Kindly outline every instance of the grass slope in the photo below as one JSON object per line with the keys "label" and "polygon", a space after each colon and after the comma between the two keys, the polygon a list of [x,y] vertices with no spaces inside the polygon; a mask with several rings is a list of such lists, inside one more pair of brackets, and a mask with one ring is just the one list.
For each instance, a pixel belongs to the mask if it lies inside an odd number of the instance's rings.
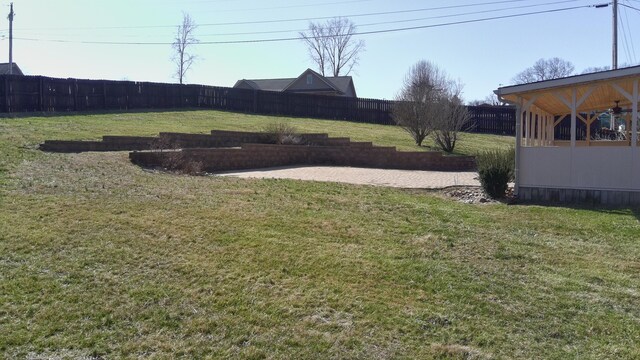
{"label": "grass slope", "polygon": [[[33,147],[44,139],[92,139],[104,134],[154,134],[160,131],[204,132],[210,129],[257,129],[266,118],[215,112],[190,112],[83,116],[0,120],[1,182],[0,187],[0,355],[9,358],[78,358],[87,357],[124,358],[209,358],[232,357],[257,358],[640,358],[640,270],[640,211],[579,209],[530,206],[472,205],[457,203],[428,192],[311,182],[179,176],[145,171],[130,164],[125,153],[46,154]],[[413,147],[397,129],[347,123],[291,119],[301,130],[322,131],[391,146],[397,137],[402,149]],[[486,145],[497,142],[486,136]]]}

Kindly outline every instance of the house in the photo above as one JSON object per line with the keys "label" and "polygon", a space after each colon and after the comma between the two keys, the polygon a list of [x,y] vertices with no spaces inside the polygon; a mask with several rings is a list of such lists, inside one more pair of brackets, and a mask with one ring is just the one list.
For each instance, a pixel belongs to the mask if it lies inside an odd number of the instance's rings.
{"label": "house", "polygon": [[[502,87],[494,91],[500,99],[516,106],[516,143],[515,194],[521,200],[573,202],[586,201],[601,204],[630,205],[640,205],[640,150],[638,117],[640,66],[611,70],[525,84]],[[614,137],[601,137],[591,131],[591,125],[600,118],[604,111],[626,126],[611,129],[619,133]],[[571,128],[569,140],[555,139],[554,130],[564,118],[570,119]],[[578,122],[584,123],[585,130],[578,135],[577,128]]]}
{"label": "house", "polygon": [[[0,63],[0,75],[5,75],[9,74],[9,63]],[[23,76],[24,74],[23,73],[16,63],[13,63],[13,67],[12,72],[13,75],[19,75]]]}
{"label": "house", "polygon": [[311,94],[336,96],[351,97],[357,97],[352,77],[350,76],[326,77],[310,69],[308,69],[296,78],[269,79],[251,80],[242,79],[236,82],[233,88],[238,88],[258,90],[282,92],[302,93]]}

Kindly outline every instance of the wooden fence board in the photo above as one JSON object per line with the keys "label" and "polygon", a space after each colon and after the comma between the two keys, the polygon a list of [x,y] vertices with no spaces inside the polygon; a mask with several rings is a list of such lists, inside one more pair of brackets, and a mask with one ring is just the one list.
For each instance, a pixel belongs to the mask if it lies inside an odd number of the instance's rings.
{"label": "wooden fence board", "polygon": [[[0,75],[0,112],[9,113],[41,111],[50,112],[117,110],[140,109],[203,108],[273,115],[317,118],[389,125],[395,125],[391,115],[394,101],[362,98],[352,98],[295,93],[260,91],[245,89],[196,85],[189,85],[143,82],[75,79],[61,79],[38,76]],[[471,115],[470,132],[510,135],[515,135],[515,111],[513,107],[490,106],[468,106]],[[565,138],[570,134],[566,119],[556,129],[557,138]],[[585,132],[585,129],[579,129],[578,133]]]}

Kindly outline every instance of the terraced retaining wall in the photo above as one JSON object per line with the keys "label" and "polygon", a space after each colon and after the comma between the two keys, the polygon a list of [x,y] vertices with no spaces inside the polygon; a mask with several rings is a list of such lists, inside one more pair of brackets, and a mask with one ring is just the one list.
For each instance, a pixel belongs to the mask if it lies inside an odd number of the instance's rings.
{"label": "terraced retaining wall", "polygon": [[134,163],[146,167],[167,167],[168,163],[177,166],[199,161],[203,166],[203,170],[210,172],[297,165],[325,165],[418,170],[463,171],[475,171],[475,157],[444,156],[439,152],[399,152],[393,147],[383,147],[375,146],[370,142],[353,142],[348,138],[332,138],[326,134],[301,134],[297,136],[303,145],[272,145],[274,135],[261,132],[246,132],[214,130],[209,134],[161,133],[158,137],[104,136],[102,141],[70,141],[48,140],[39,146],[41,150],[55,152],[112,151],[137,151],[130,153],[130,158]]}
{"label": "terraced retaining wall", "polygon": [[[348,146],[311,146],[289,145],[245,144],[238,148],[186,149],[178,151],[182,160],[201,163],[203,171],[215,172],[284,166],[309,165],[309,166],[320,165],[347,166],[392,169],[448,171],[475,171],[475,158],[466,156],[444,156],[439,152],[399,152],[393,147],[384,147],[372,146],[367,143],[352,143]],[[129,153],[132,162],[144,167],[163,167],[167,160],[178,155],[173,151],[145,151]]]}
{"label": "terraced retaining wall", "polygon": [[[103,136],[102,141],[47,140],[38,147],[43,151],[69,153],[92,151],[122,151],[164,149],[200,148],[238,147],[246,143],[267,143],[272,142],[272,136],[263,132],[247,132],[212,130],[210,134],[173,133],[163,132],[156,137],[128,136]],[[327,145],[349,145],[351,142],[349,138],[331,138],[325,133],[311,133],[298,135],[301,142],[306,144],[322,146]]]}

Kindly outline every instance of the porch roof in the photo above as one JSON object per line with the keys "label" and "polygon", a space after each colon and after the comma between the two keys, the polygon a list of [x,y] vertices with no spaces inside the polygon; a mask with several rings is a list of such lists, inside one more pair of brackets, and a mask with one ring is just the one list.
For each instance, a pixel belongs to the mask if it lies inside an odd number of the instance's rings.
{"label": "porch roof", "polygon": [[633,83],[640,78],[640,66],[626,68],[579,75],[533,83],[501,87],[494,91],[498,97],[512,103],[527,102],[533,99],[532,105],[552,115],[563,115],[571,112],[569,104],[572,100],[573,90],[576,90],[577,109],[581,112],[600,110],[604,111],[614,106],[616,101],[619,101],[619,106],[626,108],[632,108]]}

